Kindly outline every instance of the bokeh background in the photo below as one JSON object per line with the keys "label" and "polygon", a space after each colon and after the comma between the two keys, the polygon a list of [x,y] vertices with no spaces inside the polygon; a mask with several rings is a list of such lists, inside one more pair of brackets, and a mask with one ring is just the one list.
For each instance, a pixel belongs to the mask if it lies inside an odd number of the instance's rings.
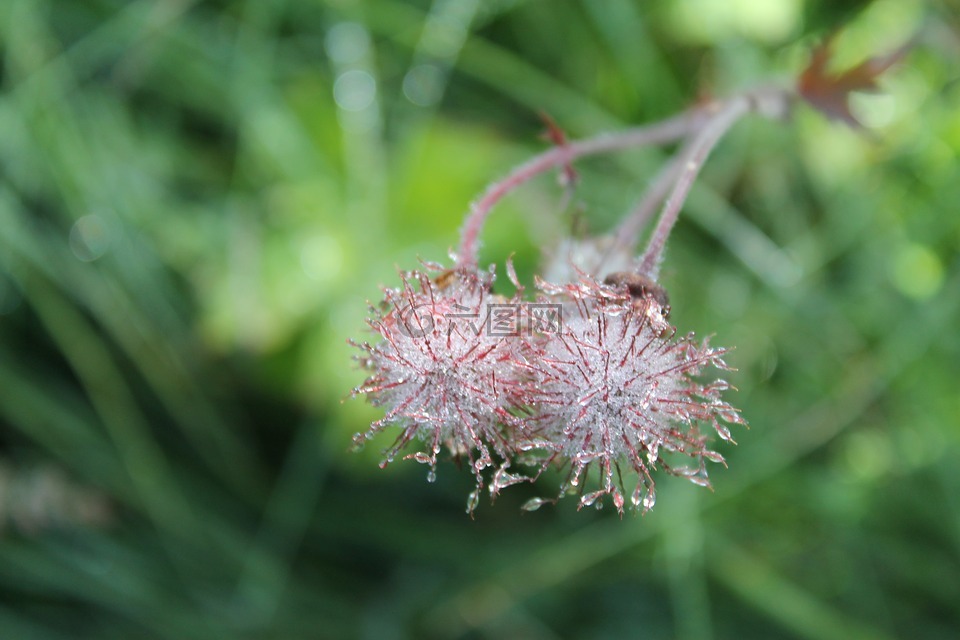
{"label": "bokeh background", "polygon": [[[612,638],[956,638],[960,632],[960,11],[954,1],[468,0],[219,0],[2,0],[0,18],[0,639]],[[797,75],[816,41],[840,26],[836,63],[848,66],[920,34],[915,50],[884,78],[882,95],[856,97],[853,109],[872,131],[863,136],[800,108],[790,125],[746,119],[722,142],[711,159],[671,240],[664,274],[678,327],[735,347],[732,399],[752,425],[735,433],[739,447],[718,445],[730,466],[712,468],[713,493],[674,478],[660,478],[658,506],[643,517],[576,507],[575,499],[528,514],[518,506],[544,490],[516,486],[469,518],[464,512],[470,474],[445,460],[433,485],[415,462],[376,467],[388,437],[350,454],[350,437],[382,414],[348,394],[363,379],[346,339],[364,337],[365,304],[399,281],[395,270],[446,257],[468,204],[487,183],[545,147],[538,111],[546,111],[574,138],[673,115],[699,98]],[[580,162],[581,183],[568,207],[553,175],[514,193],[490,219],[481,259],[501,264],[513,252],[523,278],[532,278],[541,254],[575,229],[593,234],[609,231],[637,198],[666,155],[650,149]]]}

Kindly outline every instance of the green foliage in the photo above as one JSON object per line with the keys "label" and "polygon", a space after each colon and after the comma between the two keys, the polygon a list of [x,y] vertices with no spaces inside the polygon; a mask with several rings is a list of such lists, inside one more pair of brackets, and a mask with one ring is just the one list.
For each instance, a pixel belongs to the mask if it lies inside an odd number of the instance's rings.
{"label": "green foliage", "polygon": [[[960,627],[960,469],[960,368],[960,217],[960,90],[956,73],[960,23],[949,2],[734,2],[670,1],[262,2],[6,0],[0,14],[0,638],[386,638],[405,637],[948,638]],[[363,376],[351,367],[347,337],[362,337],[366,302],[397,282],[395,267],[444,258],[469,203],[485,184],[542,148],[537,110],[547,111],[573,138],[659,118],[683,109],[702,91],[722,93],[801,70],[816,39],[844,23],[837,54],[848,63],[891,49],[924,27],[917,50],[882,80],[884,95],[858,97],[853,109],[874,131],[865,137],[801,110],[790,125],[744,122],[716,149],[671,241],[664,274],[681,331],[716,332],[716,344],[733,345],[735,401],[752,426],[713,474],[714,494],[665,478],[656,510],[636,519],[562,505],[521,514],[526,488],[515,488],[471,520],[462,513],[470,474],[445,461],[432,485],[413,462],[376,468],[381,441],[354,455],[348,441],[379,414],[359,401],[340,402]],[[483,259],[502,263],[515,250],[521,277],[532,272],[541,246],[561,237],[573,222],[554,183],[542,179],[513,196],[492,216]],[[578,164],[582,179],[571,209],[595,232],[615,225],[663,158],[658,152],[632,152]],[[61,480],[37,486],[36,470],[52,468]],[[69,507],[91,499],[94,511]]]}

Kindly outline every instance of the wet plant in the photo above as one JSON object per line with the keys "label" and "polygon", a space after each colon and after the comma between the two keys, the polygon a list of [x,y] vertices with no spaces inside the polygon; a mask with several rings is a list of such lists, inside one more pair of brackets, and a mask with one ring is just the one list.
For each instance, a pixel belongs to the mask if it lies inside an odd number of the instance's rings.
{"label": "wet plant", "polygon": [[[510,484],[536,481],[551,466],[565,471],[556,498],[536,498],[525,503],[528,510],[571,494],[579,496],[579,506],[601,505],[607,497],[621,514],[627,508],[647,511],[656,503],[655,472],[665,472],[710,487],[706,462],[725,464],[723,456],[711,448],[710,436],[733,443],[730,426],[747,425],[739,410],[724,398],[732,386],[722,378],[702,379],[707,370],[730,370],[723,358],[729,349],[713,347],[691,334],[679,335],[670,321],[670,297],[658,280],[666,246],[686,199],[710,153],[731,127],[748,115],[785,121],[799,99],[831,118],[859,127],[847,104],[850,92],[876,89],[876,77],[905,54],[907,46],[838,74],[830,69],[830,39],[812,54],[811,62],[792,86],[765,85],[721,99],[707,99],[678,115],[653,124],[572,142],[548,119],[549,137],[555,145],[494,183],[471,205],[450,267],[428,262],[419,270],[401,274],[401,287],[385,289],[381,303],[372,307],[368,322],[376,340],[356,343],[362,354],[357,358],[370,377],[352,392],[385,409],[385,416],[354,437],[358,446],[388,428],[400,431],[384,455],[383,467],[414,442],[418,450],[403,456],[429,466],[428,479],[434,481],[440,452],[467,460],[477,482],[466,507],[472,514],[485,487],[493,497]],[[494,206],[510,192],[545,171],[560,170],[563,183],[573,185],[575,160],[634,147],[679,144],[634,210],[628,213],[611,236],[567,241],[536,281],[537,297],[527,298],[509,260],[505,268],[518,293],[509,301],[493,293],[496,266],[483,267],[477,262],[481,231]],[[660,209],[645,249],[637,255],[638,238]]]}

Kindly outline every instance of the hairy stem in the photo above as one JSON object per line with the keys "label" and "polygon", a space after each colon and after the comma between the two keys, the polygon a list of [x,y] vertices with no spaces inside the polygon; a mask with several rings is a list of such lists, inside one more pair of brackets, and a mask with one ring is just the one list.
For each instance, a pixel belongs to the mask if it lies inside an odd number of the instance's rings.
{"label": "hairy stem", "polygon": [[647,194],[619,232],[614,247],[632,247],[640,230],[669,189],[673,185],[649,245],[640,262],[638,271],[655,279],[666,241],[695,178],[711,150],[730,127],[743,116],[752,112],[771,117],[783,117],[786,113],[793,95],[792,90],[773,88],[762,88],[740,94],[726,100],[705,105],[657,123],[557,146],[536,156],[515,169],[503,179],[494,183],[472,204],[461,231],[461,240],[457,256],[457,268],[471,271],[477,267],[480,232],[493,207],[512,190],[550,169],[568,165],[578,158],[640,146],[661,145],[685,137],[688,141],[676,158],[655,180]]}
{"label": "hairy stem", "polygon": [[642,198],[621,224],[612,243],[600,260],[591,271],[593,275],[600,276],[602,269],[609,259],[619,253],[634,254],[640,233],[650,220],[669,192],[682,166],[681,162],[675,157],[661,170],[649,185]]}
{"label": "hairy stem", "polygon": [[616,133],[610,133],[553,148],[535,157],[518,167],[506,177],[490,186],[471,207],[461,232],[461,241],[458,253],[458,268],[476,269],[480,231],[487,217],[494,206],[512,190],[540,174],[552,168],[566,165],[579,158],[633,147],[662,144],[679,139],[698,129],[703,118],[702,110],[693,110],[661,122]]}
{"label": "hairy stem", "polygon": [[691,136],[673,161],[676,165],[675,171],[668,171],[670,180],[675,180],[672,190],[668,196],[653,234],[637,268],[637,272],[656,281],[660,267],[666,242],[694,182],[711,151],[727,131],[742,117],[750,113],[758,113],[770,117],[782,117],[788,110],[792,95],[792,91],[773,88],[762,88],[741,94],[709,106],[710,115],[696,134]]}

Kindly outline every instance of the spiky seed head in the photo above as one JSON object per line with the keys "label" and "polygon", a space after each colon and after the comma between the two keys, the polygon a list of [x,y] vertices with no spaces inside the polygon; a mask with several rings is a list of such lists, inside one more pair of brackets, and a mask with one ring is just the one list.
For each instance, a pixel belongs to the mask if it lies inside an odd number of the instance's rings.
{"label": "spiky seed head", "polygon": [[[722,381],[702,385],[696,378],[706,366],[727,368],[722,359],[723,351],[695,341],[693,335],[677,337],[655,295],[637,296],[587,277],[578,283],[563,285],[540,284],[540,289],[553,298],[564,297],[568,300],[561,332],[541,338],[536,367],[525,367],[533,377],[531,397],[539,438],[554,445],[543,454],[546,461],[569,463],[569,475],[562,492],[578,491],[583,507],[608,494],[621,512],[628,494],[633,506],[648,510],[655,502],[653,471],[658,467],[708,486],[705,460],[723,462],[721,455],[707,449],[705,436],[698,429],[699,424],[709,423],[724,440],[732,439],[724,422],[743,423],[737,411],[719,397],[728,385]],[[693,467],[674,467],[664,458],[667,453],[685,455],[693,460]],[[594,467],[599,473],[598,488],[585,493],[584,475]],[[637,479],[628,493],[623,474]]]}

